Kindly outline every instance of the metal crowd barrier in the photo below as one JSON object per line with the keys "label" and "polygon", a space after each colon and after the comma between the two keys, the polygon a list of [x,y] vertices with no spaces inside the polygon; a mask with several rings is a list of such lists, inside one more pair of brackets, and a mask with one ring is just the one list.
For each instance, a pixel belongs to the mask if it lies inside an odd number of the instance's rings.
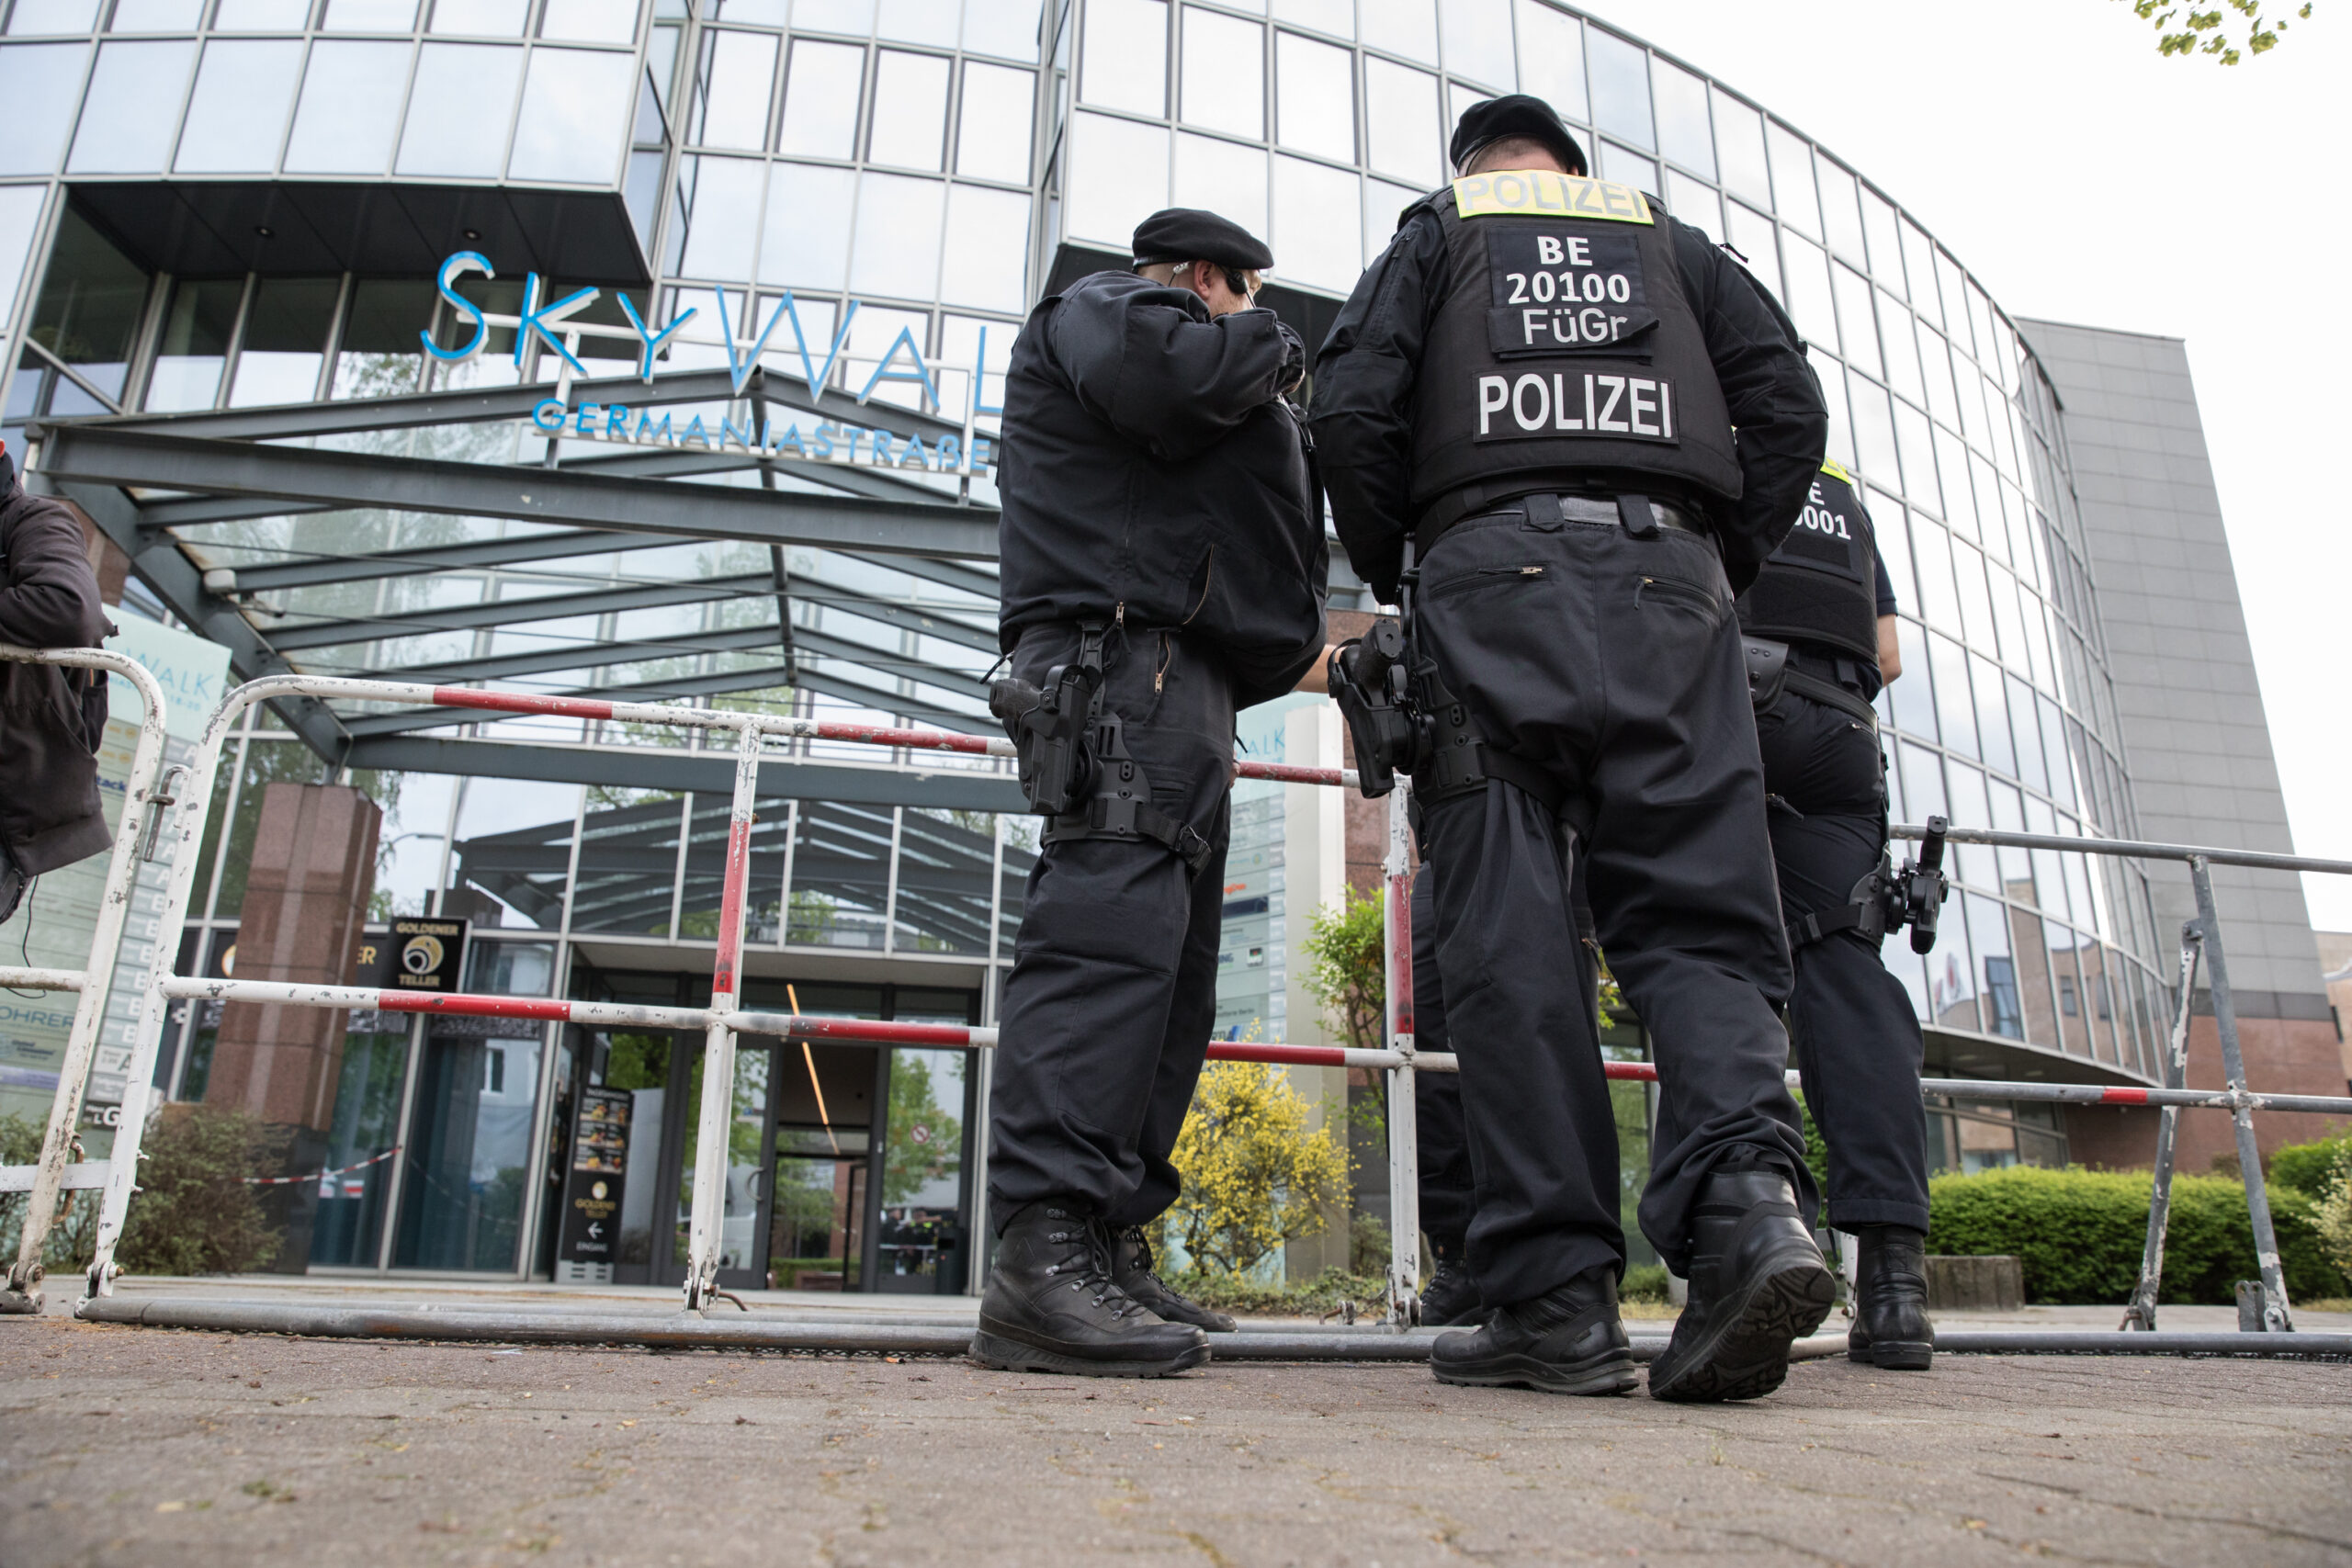
{"label": "metal crowd barrier", "polygon": [[[683,1307],[699,1314],[715,1299],[736,1037],[743,1035],[980,1050],[999,1043],[995,1028],[814,1018],[745,1010],[737,1005],[749,866],[748,840],[763,740],[773,736],[1011,758],[1014,748],[1002,739],[680,706],[312,676],[270,676],[235,688],[211,716],[180,789],[169,835],[174,871],[162,929],[184,925],[214,780],[228,735],[253,703],[297,695],[665,726],[733,733],[737,762],[710,1006],[682,1008],[181,976],[158,964],[144,998],[116,1148],[104,1168],[106,1197],[82,1309],[86,1315],[133,1320],[98,1302],[109,1294],[166,1011],[178,999],[520,1019],[588,1025],[703,1031],[706,1052]],[[2199,917],[2185,930],[2181,992],[2164,1089],[1965,1079],[1928,1079],[1924,1091],[1981,1099],[2151,1106],[2161,1109],[2157,1166],[2143,1269],[2126,1326],[2153,1331],[2178,1110],[2225,1108],[2234,1114],[2262,1275],[2263,1326],[2284,1337],[2246,1348],[2335,1355],[2352,1354],[2352,1337],[2294,1335],[2250,1120],[2260,1110],[2352,1113],[2352,1097],[2261,1095],[2247,1089],[2206,868],[2213,863],[2352,874],[2352,862],[1951,828],[1955,841],[2187,861],[2197,889]],[[1419,1234],[1414,1073],[1458,1070],[1455,1057],[1414,1049],[1408,830],[1403,789],[1389,795],[1383,879],[1386,1049],[1212,1042],[1210,1058],[1375,1069],[1387,1073],[1391,1237],[1386,1323],[1400,1331],[1419,1321]],[[2229,1088],[2191,1092],[2182,1086],[2189,1009],[2199,953],[2211,967]],[[2207,1353],[2206,1337],[2085,1336],[2073,1347],[2064,1335],[1969,1336],[1972,1348],[2114,1350],[2118,1337],[2154,1351]],[[1239,777],[1330,787],[1354,784],[1354,772],[1242,761]],[[111,878],[124,882],[145,818],[127,809]],[[51,1140],[78,1114],[79,1078],[62,1079]],[[0,969],[0,983],[72,988],[75,976]],[[23,1256],[36,1259],[50,1219],[39,1203],[28,1216]],[[1611,1079],[1655,1080],[1646,1063],[1607,1063]],[[119,941],[119,916],[101,922],[92,958]],[[147,736],[133,777],[153,774]],[[39,656],[100,664],[116,655]],[[160,739],[157,698],[151,694],[151,728]],[[1918,838],[1920,829],[1897,826],[1895,836]],[[96,1019],[85,986],[83,1012]]]}
{"label": "metal crowd barrier", "polygon": [[[75,1161],[76,1131],[141,854],[153,858],[147,829],[154,809],[172,803],[155,791],[165,736],[164,696],[153,673],[126,655],[102,649],[35,650],[0,643],[0,661],[103,670],[130,681],[143,703],[140,729],[86,962],[78,972],[0,966],[0,987],[79,993],[39,1159],[31,1167],[0,1167],[0,1190],[28,1192],[18,1252],[0,1295],[0,1312],[36,1310],[45,1241],[67,1192],[102,1188],[130,1190],[137,1140],[133,1134],[128,1152],[119,1143],[109,1160]],[[125,1125],[135,1109],[143,1115],[144,1079],[134,1076],[125,1088]],[[176,919],[160,927],[157,968],[165,968],[162,954],[176,949]]]}

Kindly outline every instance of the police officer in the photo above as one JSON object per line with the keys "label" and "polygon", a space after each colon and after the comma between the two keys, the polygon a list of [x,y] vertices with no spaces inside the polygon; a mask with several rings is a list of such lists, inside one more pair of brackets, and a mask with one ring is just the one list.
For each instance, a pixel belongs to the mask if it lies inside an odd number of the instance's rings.
{"label": "police officer", "polygon": [[1306,459],[1303,417],[1285,396],[1303,378],[1304,344],[1253,297],[1272,254],[1243,229],[1204,211],[1158,212],[1135,231],[1135,271],[1095,273],[1039,303],[1014,344],[1003,402],[1001,640],[1012,661],[990,703],[1020,747],[1023,784],[1046,824],[1004,998],[991,1111],[991,1216],[1001,1239],[972,1352],[987,1365],[1119,1376],[1170,1374],[1206,1360],[1205,1329],[1233,1326],[1157,1280],[1142,1230],[1177,1198],[1181,1181],[1170,1160],[1212,1032],[1236,710],[1289,691],[1322,653],[1328,558]]}
{"label": "police officer", "polygon": [[1833,1285],[1810,1233],[1813,1195],[1795,1106],[1781,1077],[1788,1046],[1770,1001],[1789,982],[1733,598],[1797,517],[1823,453],[1826,412],[1800,351],[1729,259],[1632,188],[1582,179],[1583,152],[1546,104],[1510,96],[1465,112],[1450,148],[1460,178],[1408,209],[1390,246],[1359,283],[1318,356],[1314,430],[1340,535],[1358,572],[1385,600],[1411,592],[1413,683],[1437,746],[1417,776],[1436,878],[1438,959],[1453,1031],[1475,1041],[1461,1075],[1477,1198],[1466,1258],[1490,1310],[1482,1326],[1440,1338],[1431,1367],[1442,1381],[1606,1393],[1636,1382],[1614,1294],[1623,1262],[1615,1125],[1590,1010],[1577,1003],[1569,857],[1585,856],[1600,945],[1653,1039],[1662,1093],[1641,1224],[1663,1258],[1691,1282],[1690,1303],[1649,1379],[1653,1395],[1685,1400],[1755,1397],[1780,1385],[1790,1344],[1826,1314]]}
{"label": "police officer", "polygon": [[1920,1084],[1923,1047],[1920,1027],[1904,988],[1879,961],[1885,925],[1881,895],[1889,829],[1883,761],[1872,703],[1882,684],[1901,674],[1894,591],[1875,546],[1874,529],[1847,471],[1825,462],[1798,521],[1736,605],[1747,645],[1775,863],[1794,973],[1787,1016],[1810,1111],[1819,1121],[1828,1155],[1828,1224],[1860,1236],[1857,1301],[1849,1355],[1885,1369],[1925,1370],[1933,1357],[1922,1247],[1928,1221],[1928,1168]]}

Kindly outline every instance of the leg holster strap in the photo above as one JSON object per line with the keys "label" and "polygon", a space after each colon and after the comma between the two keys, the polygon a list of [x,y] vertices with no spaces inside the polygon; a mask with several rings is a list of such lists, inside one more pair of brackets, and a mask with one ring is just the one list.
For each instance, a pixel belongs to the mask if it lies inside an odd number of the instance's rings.
{"label": "leg holster strap", "polygon": [[1817,911],[1786,925],[1787,942],[1792,952],[1841,931],[1854,929],[1873,943],[1883,940],[1888,929],[1886,894],[1891,882],[1891,866],[1883,862],[1854,886],[1848,904],[1826,911]]}
{"label": "leg holster strap", "polygon": [[[1215,851],[1212,843],[1191,826],[1154,806],[1148,778],[1124,741],[1124,719],[1105,705],[1102,681],[1094,682],[1087,725],[1091,793],[1074,810],[1051,817],[1040,839],[1045,844],[1098,838],[1157,843],[1177,856],[1196,875]],[[1103,628],[1090,625],[1082,626],[1081,663],[1099,672]]]}
{"label": "leg holster strap", "polygon": [[1441,684],[1432,667],[1425,666],[1417,675],[1427,728],[1427,753],[1413,772],[1415,795],[1424,802],[1435,802],[1481,788],[1489,778],[1501,780],[1535,798],[1550,816],[1558,817],[1569,793],[1565,785],[1536,764],[1499,747],[1487,738],[1463,703],[1453,698]]}

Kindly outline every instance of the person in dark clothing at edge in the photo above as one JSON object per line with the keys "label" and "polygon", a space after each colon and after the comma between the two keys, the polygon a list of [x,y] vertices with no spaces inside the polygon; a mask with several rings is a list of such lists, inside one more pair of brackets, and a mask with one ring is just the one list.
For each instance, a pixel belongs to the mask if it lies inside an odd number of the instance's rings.
{"label": "person in dark clothing at edge", "polygon": [[[108,849],[113,839],[101,809],[96,759],[107,718],[107,678],[103,671],[0,661],[0,919],[10,918],[33,878]],[[97,647],[111,632],[79,522],[62,503],[22,490],[4,446],[0,446],[0,643],[39,649]]]}
{"label": "person in dark clothing at edge", "polygon": [[1232,1320],[1189,1302],[1156,1279],[1145,1231],[1181,1191],[1171,1156],[1212,1033],[1236,711],[1291,691],[1322,655],[1328,553],[1308,467],[1304,417],[1286,396],[1304,378],[1304,344],[1253,296],[1272,255],[1238,225],[1203,211],[1159,212],[1135,231],[1135,272],[1093,274],[1038,304],[1014,344],[1003,404],[1001,641],[1012,662],[990,704],[1015,739],[1031,806],[1047,816],[1004,996],[991,1110],[990,1204],[1000,1243],[972,1352],[985,1365],[1019,1370],[1142,1376],[1177,1372],[1208,1359],[1204,1329],[1231,1329]]}
{"label": "person in dark clothing at edge", "polygon": [[1478,742],[1445,756],[1449,790],[1417,776],[1436,883],[1437,955],[1453,1031],[1474,1041],[1461,1077],[1476,1194],[1466,1262],[1489,1308],[1482,1326],[1439,1338],[1431,1366],[1440,1381],[1611,1394],[1636,1382],[1615,1296],[1623,1264],[1614,1121],[1590,1010],[1579,1005],[1568,863],[1583,855],[1601,950],[1652,1036],[1662,1091],[1641,1225],[1665,1262],[1690,1281],[1690,1301],[1648,1380],[1653,1395],[1686,1401],[1758,1397],[1784,1381],[1789,1344],[1820,1324],[1834,1291],[1809,1227],[1815,1202],[1774,1002],[1790,980],[1733,599],[1795,520],[1824,453],[1826,409],[1800,350],[1731,260],[1632,188],[1582,179],[1583,152],[1548,105],[1517,95],[1475,106],[1457,125],[1450,152],[1461,178],[1408,209],[1388,248],[1359,283],[1317,357],[1313,430],[1340,536],[1356,570],[1385,602],[1409,589],[1416,685],[1432,713]]}
{"label": "person in dark clothing at edge", "polygon": [[1933,1333],[1926,1310],[1924,1241],[1929,1215],[1920,1026],[1905,991],[1879,958],[1885,930],[1876,889],[1888,842],[1887,794],[1873,699],[1900,671],[1894,589],[1876,548],[1873,526],[1846,470],[1825,462],[1796,525],[1736,604],[1748,646],[1775,864],[1794,972],[1787,1015],[1810,1113],[1819,1121],[1828,1156],[1827,1223],[1860,1237],[1851,1358],[1888,1369],[1926,1370],[1932,1360]]}

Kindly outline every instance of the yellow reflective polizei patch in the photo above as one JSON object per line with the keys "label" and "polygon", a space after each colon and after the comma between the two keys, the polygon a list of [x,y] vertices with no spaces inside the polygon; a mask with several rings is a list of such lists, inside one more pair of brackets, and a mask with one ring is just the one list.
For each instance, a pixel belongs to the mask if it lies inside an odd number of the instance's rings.
{"label": "yellow reflective polizei patch", "polygon": [[1825,460],[1821,466],[1821,471],[1826,473],[1851,487],[1854,482],[1851,473],[1833,460]]}
{"label": "yellow reflective polizei patch", "polygon": [[1648,201],[1641,191],[1631,186],[1569,175],[1552,171],[1504,171],[1458,178],[1452,183],[1461,219],[1499,215],[1591,219],[1648,225],[1656,222]]}

